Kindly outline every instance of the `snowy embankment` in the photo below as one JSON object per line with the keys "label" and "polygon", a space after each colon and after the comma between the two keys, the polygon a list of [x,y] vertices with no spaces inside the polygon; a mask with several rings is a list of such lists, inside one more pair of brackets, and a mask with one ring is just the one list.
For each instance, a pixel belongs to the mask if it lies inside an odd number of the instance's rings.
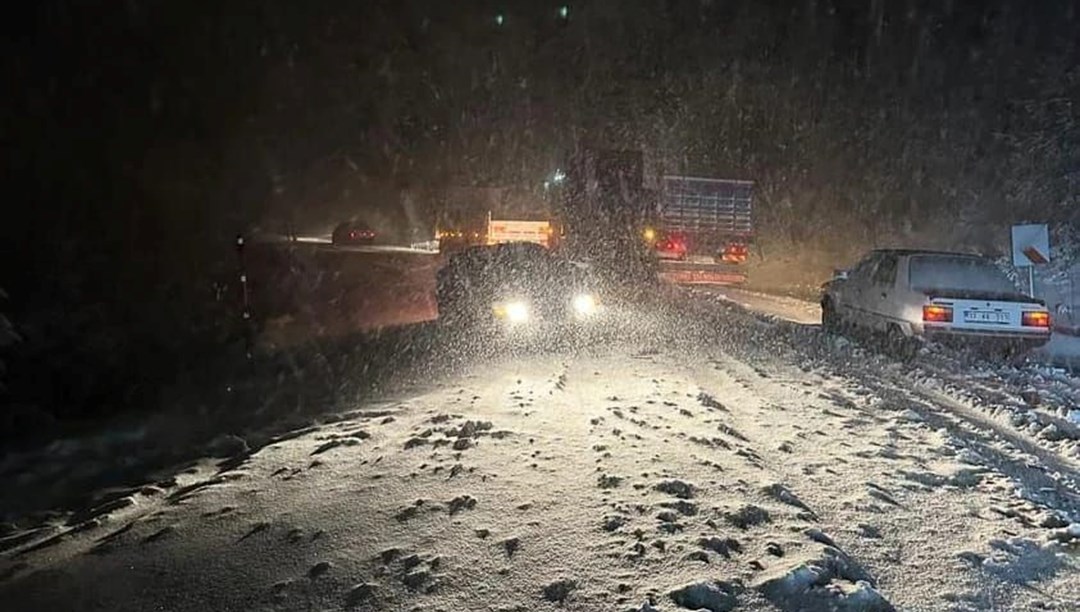
{"label": "snowy embankment", "polygon": [[[140,486],[104,492],[86,507],[16,525],[0,542],[0,597],[15,610],[109,609],[114,610],[684,610],[741,611],[1079,609],[1080,504],[1075,437],[1062,425],[1060,438],[1012,419],[1020,409],[1049,425],[1078,389],[1076,378],[1027,368],[988,373],[954,355],[925,354],[919,366],[905,366],[810,327],[755,314],[710,297],[677,302],[662,312],[627,311],[607,338],[573,350],[502,350],[464,339],[431,345],[434,359],[458,359],[461,369],[424,379],[395,398],[364,402],[287,433],[222,442],[211,457],[164,471]],[[1037,397],[1022,393],[1042,375]]]}
{"label": "snowy embankment", "polygon": [[[842,353],[851,352],[873,372],[895,370],[905,379],[915,383],[928,392],[945,392],[948,397],[978,408],[987,416],[1007,422],[1016,429],[1040,439],[1041,443],[1064,455],[1080,459],[1080,376],[1063,367],[1073,364],[1080,356],[1080,338],[1055,333],[1049,344],[1030,355],[1022,364],[1010,364],[980,359],[943,346],[933,345],[923,349],[916,361],[903,367],[847,338],[830,338],[831,346]],[[816,304],[793,298],[745,291],[737,288],[721,288],[702,293],[704,297],[739,305],[767,321],[781,324],[796,324],[795,333],[824,337],[815,331],[801,330],[799,326],[816,326],[821,312]]]}
{"label": "snowy embankment", "polygon": [[1055,330],[1050,341],[1046,346],[1040,348],[1035,355],[1036,359],[1048,365],[1067,368],[1074,371],[1080,372],[1080,336],[1063,333]]}

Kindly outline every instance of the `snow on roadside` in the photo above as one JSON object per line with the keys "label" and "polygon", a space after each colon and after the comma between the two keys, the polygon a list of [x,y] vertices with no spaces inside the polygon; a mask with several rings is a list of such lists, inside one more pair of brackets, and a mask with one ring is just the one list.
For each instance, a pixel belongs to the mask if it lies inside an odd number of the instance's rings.
{"label": "snow on roadside", "polygon": [[[1080,428],[1071,416],[1080,406],[1080,378],[1061,369],[1035,362],[1018,366],[988,362],[942,346],[932,345],[923,349],[915,362],[905,365],[843,337],[825,335],[815,326],[798,325],[776,317],[774,307],[753,314],[772,325],[772,338],[763,344],[780,342],[808,360],[806,368],[820,368],[822,358],[835,372],[862,380],[880,394],[911,387],[920,392],[924,405],[943,407],[957,415],[961,427],[974,431],[988,431],[1007,450],[1023,454],[1026,462],[1047,473],[1051,481],[1060,487],[1055,494],[1020,488],[1020,494],[1050,506],[1073,521],[1080,521]],[[694,295],[730,305],[732,300],[698,292]]]}
{"label": "snow on roadside", "polygon": [[[1057,360],[1058,356],[1080,357],[1080,338],[1055,337],[1052,348],[1034,354],[1024,365],[1018,366],[978,359],[936,344],[924,350],[913,366],[901,369],[908,379],[980,408],[994,417],[999,417],[1024,433],[1039,438],[1055,452],[1080,459],[1080,429],[1074,412],[1080,408],[1080,377],[1041,358],[1048,355]],[[817,305],[803,301],[800,307],[790,304],[801,300],[784,296],[771,299],[766,294],[752,293],[757,303],[748,308],[768,321],[807,324],[807,310],[819,310]],[[887,367],[891,360],[845,342],[833,345],[841,352],[849,348]],[[750,292],[727,289],[720,299],[746,308],[749,301],[742,295]]]}
{"label": "snow on roadside", "polygon": [[[579,351],[517,355],[480,363],[457,377],[387,405],[354,410],[260,444],[225,437],[213,445],[218,458],[202,460],[140,490],[120,492],[84,511],[53,519],[53,532],[1,535],[0,601],[33,603],[24,609],[62,609],[80,596],[108,609],[268,609],[713,610],[807,612],[830,610],[955,609],[1065,610],[1080,597],[1075,568],[1070,473],[1057,449],[973,401],[995,391],[1009,398],[1017,385],[992,372],[969,389],[962,374],[977,372],[957,357],[954,363],[925,356],[942,371],[902,365],[841,338],[826,338],[816,328],[752,319],[732,304],[675,304],[661,329],[640,327],[625,342]],[[163,574],[178,588],[179,593],[161,588]]]}
{"label": "snow on roadside", "polygon": [[[823,529],[816,512],[765,460],[754,405],[738,416],[655,355],[577,358],[571,364],[540,358],[489,369],[483,379],[431,392],[382,412],[357,412],[337,422],[296,432],[255,450],[223,439],[224,460],[203,462],[185,479],[135,492],[71,517],[63,530],[18,542],[1,571],[16,579],[0,589],[7,601],[29,601],[44,610],[75,593],[91,593],[98,604],[115,610],[156,608],[167,593],[149,587],[162,563],[180,584],[201,585],[172,603],[174,609],[219,609],[226,607],[405,609],[477,609],[493,603],[497,609],[624,609],[639,602],[658,609],[765,610],[767,601],[782,610],[854,609],[870,600],[893,610],[871,573]],[[111,584],[105,577],[124,567],[126,581]]]}
{"label": "snow on roadside", "polygon": [[1080,336],[1054,332],[1049,343],[1035,352],[1038,360],[1049,366],[1059,368],[1067,368],[1080,373]]}

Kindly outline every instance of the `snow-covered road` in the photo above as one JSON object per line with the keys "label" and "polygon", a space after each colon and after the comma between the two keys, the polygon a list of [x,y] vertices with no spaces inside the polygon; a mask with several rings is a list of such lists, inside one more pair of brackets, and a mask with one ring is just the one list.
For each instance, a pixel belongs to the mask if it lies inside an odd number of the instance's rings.
{"label": "snow-covered road", "polygon": [[33,530],[21,525],[0,540],[0,598],[6,610],[721,610],[1079,610],[1080,433],[1067,417],[1080,395],[1080,379],[1036,368],[995,370],[948,355],[926,355],[914,366],[901,365],[776,312],[764,317],[700,292],[657,312],[626,311],[605,337],[561,349],[493,348],[474,339],[448,338],[436,359],[460,364],[397,398],[360,401],[314,426],[282,434],[260,448],[238,449],[232,458],[196,461],[166,478],[101,499],[97,507],[57,517]]}
{"label": "snow-covered road", "polygon": [[816,303],[794,297],[774,295],[732,286],[715,285],[709,286],[698,286],[697,291],[715,295],[738,305],[750,311],[775,317],[783,320],[806,325],[815,325],[820,323],[821,317],[820,305]]}

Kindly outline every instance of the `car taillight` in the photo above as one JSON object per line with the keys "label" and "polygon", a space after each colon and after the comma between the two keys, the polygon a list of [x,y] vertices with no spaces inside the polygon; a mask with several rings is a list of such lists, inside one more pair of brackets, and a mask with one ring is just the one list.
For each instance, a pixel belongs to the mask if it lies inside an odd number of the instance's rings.
{"label": "car taillight", "polygon": [[1050,316],[1048,311],[1024,311],[1022,314],[1022,325],[1029,327],[1050,328]]}
{"label": "car taillight", "polygon": [[923,307],[923,322],[949,323],[953,321],[953,309],[949,307],[937,305],[927,305]]}

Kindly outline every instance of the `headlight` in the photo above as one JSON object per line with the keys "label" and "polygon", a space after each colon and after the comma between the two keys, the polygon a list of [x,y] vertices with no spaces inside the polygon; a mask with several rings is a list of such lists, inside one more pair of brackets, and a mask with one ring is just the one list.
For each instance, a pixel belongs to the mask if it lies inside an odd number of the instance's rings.
{"label": "headlight", "polygon": [[597,309],[596,299],[590,294],[578,294],[573,301],[573,307],[575,312],[581,316],[588,316],[594,314]]}
{"label": "headlight", "polygon": [[530,317],[530,308],[527,302],[519,300],[514,300],[496,305],[494,309],[496,316],[507,320],[512,323],[524,323],[528,321]]}

